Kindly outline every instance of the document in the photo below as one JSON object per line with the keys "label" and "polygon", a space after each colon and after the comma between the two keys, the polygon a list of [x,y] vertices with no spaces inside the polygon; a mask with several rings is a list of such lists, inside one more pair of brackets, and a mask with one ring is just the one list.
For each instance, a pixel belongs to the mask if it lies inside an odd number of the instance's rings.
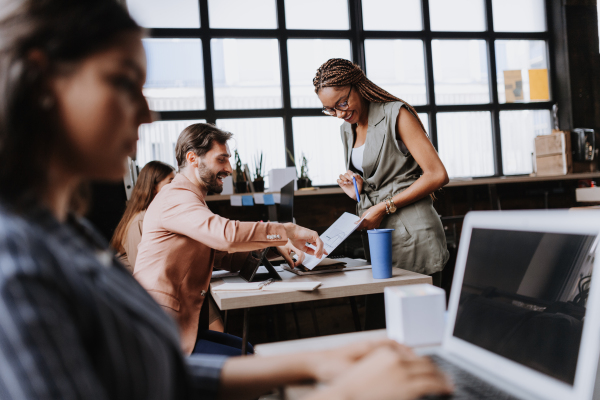
{"label": "document", "polygon": [[[358,216],[346,212],[327,229],[320,237],[324,244],[325,251],[329,254],[353,232],[355,231],[362,221]],[[323,260],[314,256],[306,254],[305,259],[302,264],[305,268],[312,270]]]}
{"label": "document", "polygon": [[530,93],[530,100],[550,100],[549,92],[548,75],[548,69],[529,69]]}
{"label": "document", "polygon": [[523,87],[523,83],[521,70],[505,70],[504,74],[505,94],[507,103],[512,103],[518,100],[524,100]]}
{"label": "document", "polygon": [[263,282],[233,283],[227,283],[211,288],[212,291],[220,292],[231,291],[273,291],[277,292],[294,291],[312,291],[321,285],[321,282],[282,282],[267,281]]}

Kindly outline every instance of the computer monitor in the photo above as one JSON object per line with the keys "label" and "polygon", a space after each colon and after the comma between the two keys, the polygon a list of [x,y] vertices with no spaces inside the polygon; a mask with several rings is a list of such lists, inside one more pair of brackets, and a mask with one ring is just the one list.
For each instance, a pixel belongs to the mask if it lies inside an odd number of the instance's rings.
{"label": "computer monitor", "polygon": [[293,210],[294,186],[294,179],[287,184],[281,188],[280,195],[280,200],[279,215],[278,222],[283,223],[290,222],[294,222],[293,217]]}

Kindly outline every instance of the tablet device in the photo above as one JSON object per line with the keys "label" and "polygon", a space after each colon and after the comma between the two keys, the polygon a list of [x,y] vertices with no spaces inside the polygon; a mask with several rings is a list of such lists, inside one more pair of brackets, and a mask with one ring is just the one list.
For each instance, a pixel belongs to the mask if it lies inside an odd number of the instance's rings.
{"label": "tablet device", "polygon": [[[272,248],[277,253],[276,249],[270,247],[265,249],[251,252],[247,258],[239,272],[239,276],[248,282],[252,282],[263,281],[271,278],[274,280],[283,280],[275,270],[273,266],[267,258],[267,255]],[[264,265],[268,272],[266,273],[257,273],[258,268],[262,265]]]}

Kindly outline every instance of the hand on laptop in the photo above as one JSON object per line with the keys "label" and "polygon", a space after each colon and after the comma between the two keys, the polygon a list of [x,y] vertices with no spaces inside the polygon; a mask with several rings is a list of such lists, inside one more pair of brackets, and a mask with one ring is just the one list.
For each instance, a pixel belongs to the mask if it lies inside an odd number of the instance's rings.
{"label": "hand on laptop", "polygon": [[425,395],[437,395],[448,394],[453,391],[452,385],[442,372],[428,359],[417,356],[405,348],[401,351],[390,346],[380,346],[361,359],[345,372],[333,380],[330,385],[316,392],[305,400],[337,399],[378,400],[402,400],[417,399]]}
{"label": "hand on laptop", "polygon": [[[285,246],[281,246],[277,247],[278,251],[284,259],[285,259],[289,266],[293,268],[301,265],[305,258],[305,253],[301,251],[294,246],[289,239],[288,242]],[[296,254],[298,260],[293,260],[292,253]]]}
{"label": "hand on laptop", "polygon": [[[315,256],[320,259],[326,253],[323,247],[324,245],[317,232],[297,225],[292,223],[283,223],[289,240],[294,247],[302,252]],[[315,247],[313,248],[308,246],[307,244]]]}

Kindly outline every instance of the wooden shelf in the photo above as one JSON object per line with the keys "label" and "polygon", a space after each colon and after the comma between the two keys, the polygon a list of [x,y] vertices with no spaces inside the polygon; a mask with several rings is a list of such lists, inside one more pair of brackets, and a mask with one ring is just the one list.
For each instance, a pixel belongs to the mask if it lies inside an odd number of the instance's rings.
{"label": "wooden shelf", "polygon": [[[578,173],[565,175],[551,176],[510,176],[482,178],[456,179],[451,179],[449,183],[443,187],[461,187],[481,185],[490,185],[512,183],[527,183],[549,181],[574,180],[585,179],[595,179],[600,178],[600,172],[594,172],[592,173]],[[344,194],[343,190],[337,186],[332,188],[316,188],[313,190],[296,190],[294,196],[316,196],[321,195]],[[211,195],[206,198],[206,202],[217,201],[229,201],[231,195]],[[242,194],[243,195],[250,195],[250,193]]]}

